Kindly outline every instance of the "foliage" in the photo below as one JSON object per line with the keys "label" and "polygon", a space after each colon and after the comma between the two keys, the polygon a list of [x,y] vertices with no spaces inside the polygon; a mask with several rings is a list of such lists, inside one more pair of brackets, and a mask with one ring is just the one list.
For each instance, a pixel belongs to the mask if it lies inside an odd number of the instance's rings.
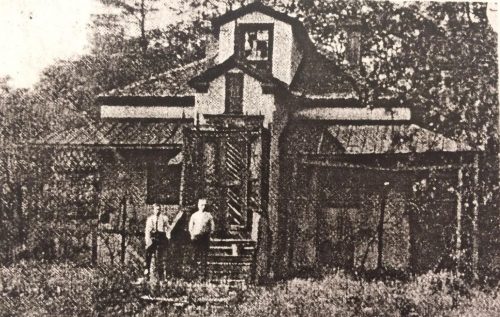
{"label": "foliage", "polygon": [[132,0],[101,0],[102,4],[114,6],[120,9],[123,15],[132,18],[133,23],[137,23],[140,32],[140,36],[139,43],[141,48],[143,52],[146,52],[148,45],[148,39],[146,33],[146,23],[148,15],[153,12],[158,11],[158,7],[157,7],[159,0],[142,0],[138,1]]}
{"label": "foliage", "polygon": [[[1,268],[0,293],[0,316],[11,316],[27,314],[34,316],[51,315],[55,316],[108,315],[124,315],[163,316],[170,313],[182,316],[378,316],[495,316],[500,313],[500,288],[496,285],[490,288],[469,287],[464,284],[461,277],[450,273],[428,274],[412,278],[406,282],[394,280],[388,281],[367,281],[359,277],[346,275],[342,272],[330,272],[320,279],[296,279],[268,286],[234,286],[172,280],[162,284],[132,286],[131,281],[140,273],[136,268],[119,266],[109,267],[104,266],[93,269],[77,268],[67,264],[48,265],[39,263],[20,263],[15,266]],[[178,306],[140,300],[141,295],[170,298],[185,304]],[[226,304],[203,302],[208,298],[229,300]]]}
{"label": "foliage", "polygon": [[[87,225],[80,225],[80,230],[74,230],[55,232],[53,228],[58,228],[69,221],[56,216],[73,214],[75,209],[87,210],[89,206],[77,206],[82,199],[66,191],[68,186],[91,195],[96,184],[84,174],[71,176],[54,172],[54,162],[67,162],[69,158],[55,157],[52,149],[41,146],[28,146],[32,141],[40,142],[44,137],[53,133],[92,125],[99,115],[95,99],[99,94],[160,73],[203,56],[203,28],[182,24],[167,25],[163,30],[153,30],[145,32],[151,42],[146,51],[142,49],[140,40],[126,36],[122,22],[118,17],[110,15],[95,16],[91,28],[92,34],[90,51],[82,56],[69,60],[58,61],[44,70],[38,83],[31,89],[16,89],[9,86],[8,77],[0,81],[0,167],[0,224],[2,261],[10,261],[29,255],[39,258],[33,251],[39,244],[37,238],[44,233],[61,239],[61,245],[67,245],[63,248],[71,251],[63,254],[68,259],[87,262],[88,255],[81,261],[81,257],[71,255],[83,247],[88,249]],[[51,254],[39,255],[46,259]],[[67,239],[70,231],[72,238]]]}
{"label": "foliage", "polygon": [[[482,316],[492,316],[498,314],[500,308],[499,303],[495,299],[499,292],[498,288],[489,291],[469,290],[465,288],[460,277],[445,273],[439,274],[427,274],[413,279],[407,283],[396,281],[378,281],[368,282],[361,279],[351,278],[340,272],[336,272],[318,280],[295,279],[265,290],[259,289],[254,289],[241,305],[236,310],[238,316],[275,316],[279,315],[290,316],[408,316],[412,313],[417,316],[462,316],[458,312],[483,311]],[[486,309],[478,303],[489,296],[489,303]],[[251,303],[260,303],[257,306]]]}
{"label": "foliage", "polygon": [[0,316],[18,316],[22,315],[37,316],[77,316],[90,315],[93,310],[94,303],[92,283],[93,279],[93,271],[85,268],[76,268],[68,264],[54,266],[38,263],[20,263],[12,267],[0,267]]}

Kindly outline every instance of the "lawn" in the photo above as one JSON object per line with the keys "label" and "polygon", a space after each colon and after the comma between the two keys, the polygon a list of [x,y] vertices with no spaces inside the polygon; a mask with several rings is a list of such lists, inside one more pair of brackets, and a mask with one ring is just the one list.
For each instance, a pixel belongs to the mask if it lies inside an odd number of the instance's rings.
{"label": "lawn", "polygon": [[[0,316],[61,316],[116,315],[163,316],[167,314],[181,316],[312,316],[484,316],[500,316],[500,289],[498,285],[493,287],[468,287],[459,277],[446,273],[421,275],[405,282],[397,281],[369,281],[339,272],[331,272],[320,278],[312,279],[298,278],[268,286],[255,286],[197,283],[180,280],[169,280],[162,284],[132,286],[130,282],[136,277],[138,272],[132,268],[120,267],[78,268],[68,264],[54,265],[39,263],[27,263],[1,269],[0,282]],[[154,302],[152,298],[164,298],[164,302]],[[141,299],[146,294],[150,299]]]}

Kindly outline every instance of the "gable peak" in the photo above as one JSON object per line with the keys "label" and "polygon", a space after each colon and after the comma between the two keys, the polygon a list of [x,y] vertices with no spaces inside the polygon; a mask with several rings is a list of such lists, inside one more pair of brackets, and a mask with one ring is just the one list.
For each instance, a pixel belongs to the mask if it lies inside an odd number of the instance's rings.
{"label": "gable peak", "polygon": [[255,12],[259,12],[274,18],[275,19],[289,24],[293,26],[302,25],[302,23],[297,19],[277,10],[272,7],[263,4],[261,1],[258,0],[243,6],[237,9],[229,11],[216,18],[212,20],[212,27],[216,30],[222,25],[237,19],[247,14]]}

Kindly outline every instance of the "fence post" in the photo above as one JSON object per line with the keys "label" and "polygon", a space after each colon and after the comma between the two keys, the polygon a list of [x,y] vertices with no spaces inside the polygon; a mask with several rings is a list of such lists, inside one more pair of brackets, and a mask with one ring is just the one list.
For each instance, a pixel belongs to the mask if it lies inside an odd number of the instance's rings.
{"label": "fence post", "polygon": [[384,229],[385,213],[389,182],[384,182],[383,185],[381,195],[382,195],[381,200],[381,205],[380,209],[379,222],[377,227],[378,245],[377,270],[382,271],[383,267],[383,251],[384,243],[383,245]]}
{"label": "fence post", "polygon": [[479,155],[474,153],[473,167],[472,174],[473,172],[472,181],[472,218],[472,254],[471,265],[472,277],[475,282],[478,278],[479,248],[479,223],[478,225],[479,217],[479,196],[478,192],[480,188],[479,183]]}
{"label": "fence post", "polygon": [[[101,179],[102,173],[96,173],[96,179],[94,179],[95,195],[95,207],[96,209],[92,218],[91,223],[91,230],[92,238],[91,236],[92,242],[91,240],[92,245],[91,263],[94,267],[97,263],[98,259],[98,233],[99,229],[100,207],[100,203],[102,188]],[[93,220],[96,223],[92,223]]]}
{"label": "fence post", "polygon": [[122,230],[120,230],[121,238],[121,249],[120,260],[122,264],[125,263],[126,245],[126,230],[127,210],[127,194],[126,192],[122,200],[122,226]]}
{"label": "fence post", "polygon": [[455,244],[456,252],[456,270],[459,271],[462,263],[462,220],[463,188],[464,184],[463,183],[463,170],[461,166],[457,172],[457,179],[456,202],[456,228],[455,233],[456,237],[455,240],[456,246]]}

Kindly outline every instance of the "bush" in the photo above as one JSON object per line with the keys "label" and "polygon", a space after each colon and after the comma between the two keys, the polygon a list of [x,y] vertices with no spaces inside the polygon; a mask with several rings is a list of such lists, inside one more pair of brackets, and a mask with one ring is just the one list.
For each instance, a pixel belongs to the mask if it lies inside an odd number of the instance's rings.
{"label": "bush", "polygon": [[[299,316],[354,316],[469,316],[473,317],[500,316],[500,286],[471,287],[464,283],[461,276],[448,273],[432,273],[410,278],[406,281],[393,280],[383,281],[372,281],[340,272],[332,272],[319,279],[298,278],[270,286],[248,286],[238,287],[173,279],[161,284],[132,286],[131,282],[141,275],[140,269],[133,266],[102,266],[92,269],[75,267],[67,264],[51,265],[31,262],[1,269],[0,290],[0,316],[44,316],[121,315],[161,316],[173,314],[180,316],[240,316],[244,317]],[[153,303],[139,299],[143,294],[155,297],[167,297],[185,304],[176,306],[171,303]],[[228,299],[228,303],[205,303],[206,298]]]}
{"label": "bush", "polygon": [[294,279],[266,289],[254,288],[247,292],[247,296],[240,306],[235,308],[234,315],[245,316],[376,316],[500,316],[500,287],[486,290],[470,289],[463,283],[462,277],[447,273],[434,274],[430,273],[414,278],[407,282],[395,281],[369,281],[352,277],[340,272],[327,275],[323,280]]}
{"label": "bush", "polygon": [[76,268],[68,264],[52,265],[31,262],[18,264],[14,266],[0,268],[0,316],[22,316],[26,315],[33,316],[75,316],[90,315],[94,310],[93,290],[92,286],[93,270],[85,268]]}

